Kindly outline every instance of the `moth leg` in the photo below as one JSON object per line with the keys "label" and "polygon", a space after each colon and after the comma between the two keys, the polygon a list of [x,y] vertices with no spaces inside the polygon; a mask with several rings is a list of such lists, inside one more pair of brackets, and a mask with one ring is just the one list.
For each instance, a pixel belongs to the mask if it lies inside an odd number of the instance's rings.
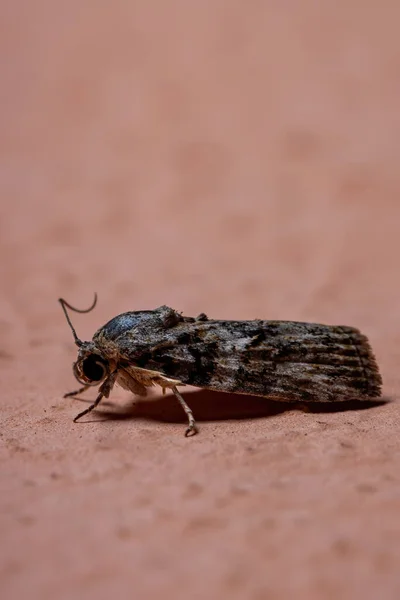
{"label": "moth leg", "polygon": [[75,391],[67,393],[64,394],[63,398],[72,397],[76,396],[84,392],[92,386],[89,385],[84,385],[84,386]]}
{"label": "moth leg", "polygon": [[117,374],[117,371],[114,371],[102,384],[99,389],[99,393],[95,401],[86,409],[78,414],[73,420],[73,422],[77,422],[79,419],[87,414],[97,407],[103,397],[109,398],[108,397],[114,385]]}
{"label": "moth leg", "polygon": [[185,438],[191,435],[195,435],[198,431],[197,427],[192,411],[186,403],[176,387],[175,386],[171,388],[173,393],[177,398],[179,402],[186,414],[188,418],[189,427],[185,430]]}

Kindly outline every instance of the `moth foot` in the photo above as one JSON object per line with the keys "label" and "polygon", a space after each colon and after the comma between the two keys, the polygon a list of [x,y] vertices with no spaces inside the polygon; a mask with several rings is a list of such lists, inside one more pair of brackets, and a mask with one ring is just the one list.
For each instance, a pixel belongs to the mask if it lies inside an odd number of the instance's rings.
{"label": "moth foot", "polygon": [[185,437],[191,437],[197,434],[198,432],[198,428],[194,420],[193,421],[192,423],[189,423],[189,425],[185,432]]}

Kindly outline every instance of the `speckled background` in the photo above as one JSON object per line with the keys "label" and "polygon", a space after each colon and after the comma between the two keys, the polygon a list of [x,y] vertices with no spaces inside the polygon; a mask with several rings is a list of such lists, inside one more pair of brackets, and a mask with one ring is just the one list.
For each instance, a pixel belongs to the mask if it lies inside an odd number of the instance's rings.
{"label": "speckled background", "polygon": [[[400,216],[400,46],[398,34],[400,7],[396,1],[295,2],[151,0],[124,1],[39,0],[1,3],[1,51],[0,340],[1,418],[0,459],[0,587],[4,599],[151,598],[175,599],[396,599],[400,597],[400,377],[399,238]],[[84,308],[97,290],[100,304],[92,314],[73,316],[76,328],[83,339],[117,313],[168,304],[188,315],[204,312],[215,318],[257,318],[309,320],[358,326],[369,336],[382,370],[387,404],[372,409],[311,413],[250,398],[190,391],[184,395],[194,409],[202,431],[194,439],[183,438],[184,420],[173,399],[155,393],[147,405],[118,389],[87,425],[71,423],[84,404],[61,396],[76,385],[70,369],[76,350],[56,299],[61,296]]]}

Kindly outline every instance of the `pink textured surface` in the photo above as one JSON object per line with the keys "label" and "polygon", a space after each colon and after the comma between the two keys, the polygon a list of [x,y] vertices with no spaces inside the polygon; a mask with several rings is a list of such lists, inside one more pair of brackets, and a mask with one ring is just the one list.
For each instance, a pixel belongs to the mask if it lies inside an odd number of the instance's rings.
{"label": "pink textured surface", "polygon": [[[3,598],[126,598],[367,599],[400,597],[400,448],[399,368],[400,70],[398,28],[400,8],[397,2],[367,3],[355,0],[286,2],[186,1],[87,1],[2,2],[0,44],[2,57],[0,250],[1,254],[0,330],[1,416],[1,594]],[[75,385],[70,368],[76,350],[56,300],[61,295],[80,307],[89,304],[96,289],[100,298],[96,312],[73,319],[83,339],[118,312],[168,304],[188,315],[204,312],[215,318],[279,318],[355,325],[370,337],[382,370],[388,404],[368,410],[322,413],[281,410],[266,402],[194,391],[186,396],[200,420],[201,435],[185,440],[183,419],[171,399],[155,395],[152,403],[133,407],[133,398],[116,389],[111,402],[88,424],[71,423],[83,404],[60,396]]]}

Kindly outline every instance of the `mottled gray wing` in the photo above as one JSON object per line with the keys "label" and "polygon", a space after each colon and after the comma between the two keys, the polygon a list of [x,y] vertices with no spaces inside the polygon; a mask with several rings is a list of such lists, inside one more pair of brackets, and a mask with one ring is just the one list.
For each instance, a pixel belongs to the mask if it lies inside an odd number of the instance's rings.
{"label": "mottled gray wing", "polygon": [[170,318],[166,327],[155,320],[152,327],[148,311],[146,315],[146,325],[132,330],[130,336],[122,332],[118,339],[123,360],[139,367],[157,371],[188,384],[208,389],[264,396],[286,401],[312,401],[327,402],[356,398],[365,399],[380,396],[381,380],[375,359],[366,337],[357,330],[351,327],[280,321],[225,321],[197,320],[180,316],[176,319]]}

